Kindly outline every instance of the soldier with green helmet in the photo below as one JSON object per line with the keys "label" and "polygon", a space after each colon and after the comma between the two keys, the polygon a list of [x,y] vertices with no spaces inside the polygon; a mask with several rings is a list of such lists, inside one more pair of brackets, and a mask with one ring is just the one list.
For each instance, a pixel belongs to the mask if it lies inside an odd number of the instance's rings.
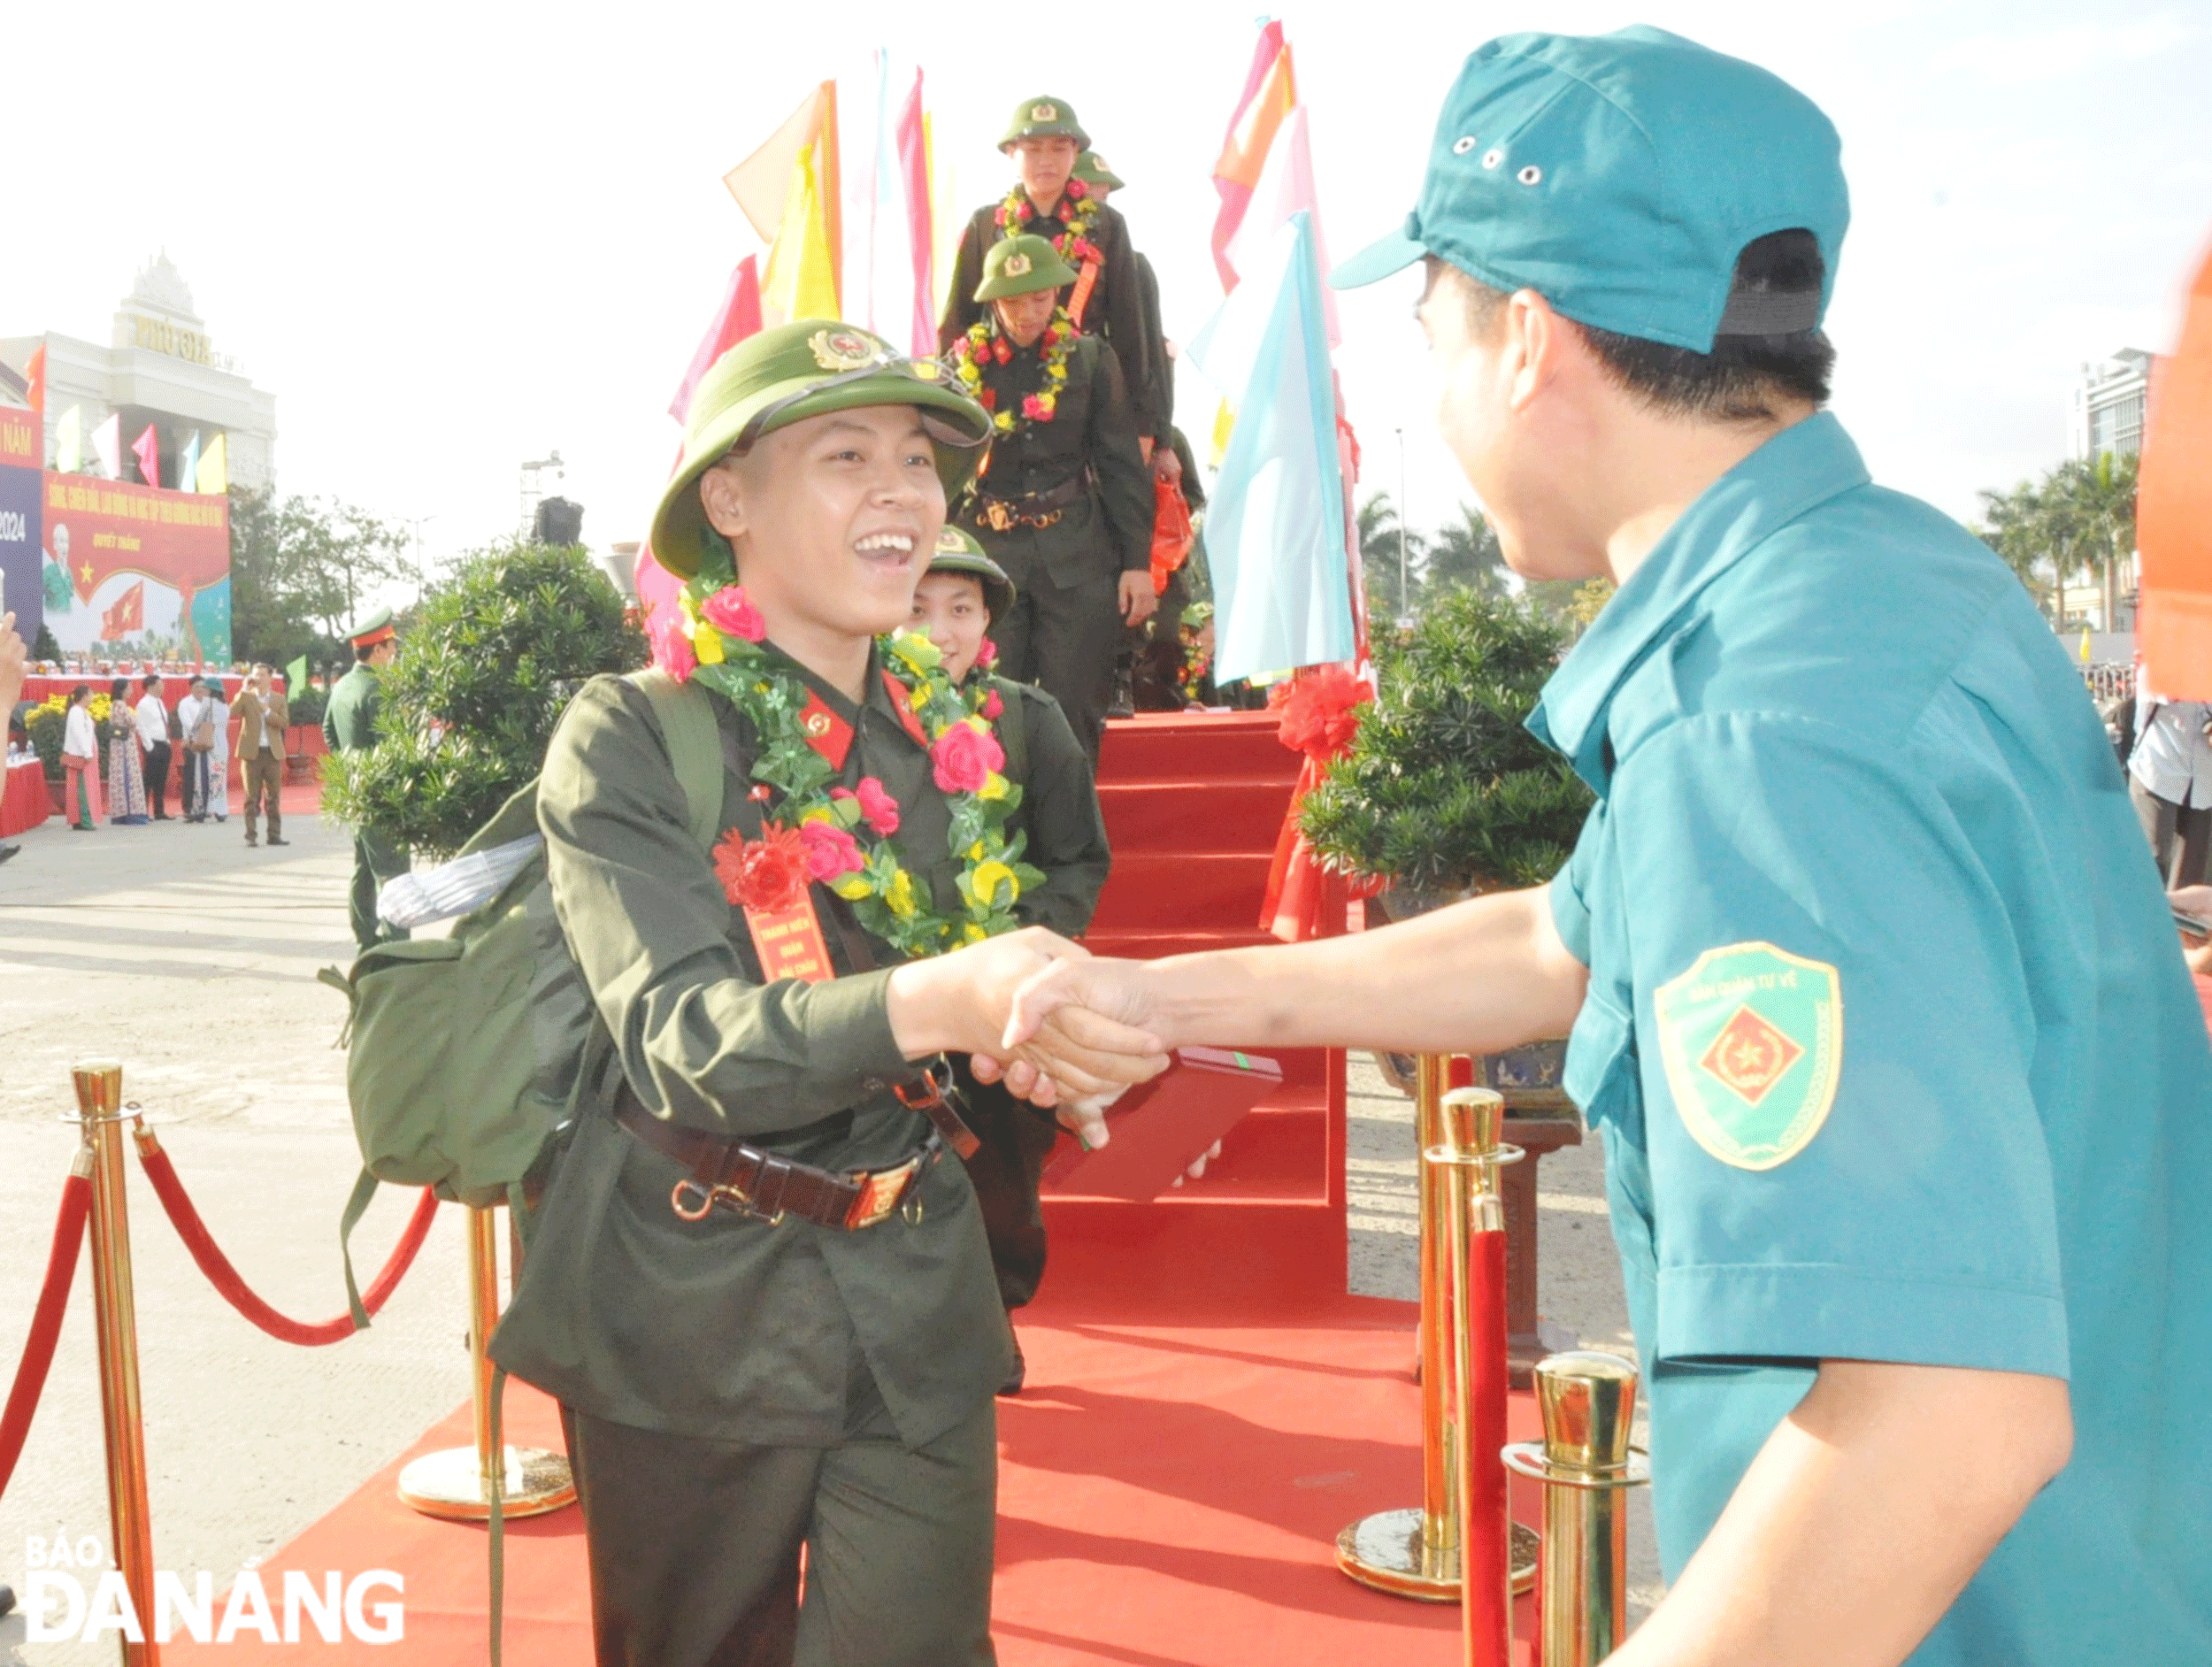
{"label": "soldier with green helmet", "polygon": [[987,311],[953,344],[952,373],[990,412],[994,438],[958,517],[1013,580],[1017,594],[1006,616],[993,622],[1001,675],[1041,685],[1056,699],[1088,755],[1097,757],[1121,627],[1148,618],[1156,602],[1149,574],[1155,496],[1118,359],[1103,343],[1078,331],[1056,300],[1071,270],[1048,242],[1026,233],[993,246],[974,296]]}
{"label": "soldier with green helmet", "polygon": [[[655,625],[662,686],[602,676],[574,696],[550,745],[537,791],[550,901],[604,1025],[580,1074],[576,1117],[534,1212],[530,1256],[490,1348],[500,1364],[560,1401],[587,1532],[596,1659],[603,1663],[987,1663],[996,1462],[994,1394],[1013,1359],[972,1186],[943,1148],[964,1140],[940,1095],[943,1056],[995,1045],[1017,983],[1073,948],[1040,930],[1008,930],[1022,866],[949,841],[956,814],[1002,851],[1003,754],[920,640],[900,634],[953,489],[966,479],[990,419],[931,359],[912,360],[862,329],[815,319],[766,330],[725,353],[697,390],[681,460],[650,528],[654,556],[687,583],[680,606]],[[701,818],[678,775],[672,732],[705,722],[725,766],[719,804]],[[1107,1086],[1079,1071],[1057,1079],[1077,1095]]]}
{"label": "soldier with green helmet", "polygon": [[[331,690],[322,725],[326,747],[333,752],[363,750],[375,744],[380,699],[380,677],[397,652],[396,628],[390,608],[381,608],[357,622],[347,634],[357,662]],[[364,826],[354,833],[355,864],[349,895],[349,918],[357,945],[364,950],[377,942],[408,937],[407,932],[381,921],[377,913],[377,895],[383,882],[408,872],[411,864],[406,849],[380,830]]]}
{"label": "soldier with green helmet", "polygon": [[1134,252],[1124,219],[1074,174],[1078,157],[1091,142],[1071,104],[1047,94],[1025,99],[1016,106],[999,147],[1017,161],[1018,179],[1002,200],[976,210],[962,235],[940,332],[941,350],[947,351],[987,313],[974,294],[984,278],[987,257],[995,246],[1022,234],[1040,235],[1050,242],[1070,268],[1060,298],[1079,329],[1103,336],[1119,356],[1146,457],[1169,410],[1153,383]]}
{"label": "soldier with green helmet", "polygon": [[[993,675],[995,648],[986,632],[993,619],[1008,615],[1016,596],[1013,583],[975,539],[956,525],[947,524],[917,591],[909,628],[926,634],[943,654],[946,672],[958,686],[980,679],[991,690],[982,711],[995,721],[1007,757],[1005,772],[1021,795],[1016,822],[1025,840],[1025,857],[1045,878],[1022,894],[1016,909],[1022,921],[1074,938],[1087,929],[1110,870],[1110,852],[1090,763],[1056,701],[1040,688]],[[1033,1300],[1045,1269],[1047,1247],[1040,1191],[1042,1167],[1058,1133],[1056,1124],[995,1084],[979,1084],[956,1061],[980,1147],[965,1160],[979,1205],[1001,1298],[1010,1315]],[[1015,1364],[1000,1393],[1018,1393],[1026,1372],[1017,1337]]]}

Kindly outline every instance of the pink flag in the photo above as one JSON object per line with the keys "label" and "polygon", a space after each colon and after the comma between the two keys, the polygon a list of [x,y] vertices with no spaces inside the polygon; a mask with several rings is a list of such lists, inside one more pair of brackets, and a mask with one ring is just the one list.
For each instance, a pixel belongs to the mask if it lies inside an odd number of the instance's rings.
{"label": "pink flag", "polygon": [[132,449],[137,458],[141,473],[146,484],[157,488],[160,485],[159,475],[159,445],[156,426],[151,423],[133,444]]}
{"label": "pink flag", "polygon": [[757,257],[749,255],[733,271],[717,316],[698,347],[671,404],[669,412],[680,424],[685,422],[696,388],[712,365],[728,349],[763,328]]}
{"label": "pink flag", "polygon": [[1271,20],[1261,31],[1246,82],[1213,170],[1214,183],[1221,202],[1211,239],[1216,263],[1225,289],[1234,288],[1238,277],[1226,252],[1251,201],[1277,131],[1297,101],[1290,52],[1279,20]]}
{"label": "pink flag", "polygon": [[912,88],[902,104],[896,121],[896,145],[904,195],[914,274],[911,351],[918,357],[936,357],[937,335],[932,300],[935,294],[933,273],[933,218],[922,102],[923,76],[918,66]]}

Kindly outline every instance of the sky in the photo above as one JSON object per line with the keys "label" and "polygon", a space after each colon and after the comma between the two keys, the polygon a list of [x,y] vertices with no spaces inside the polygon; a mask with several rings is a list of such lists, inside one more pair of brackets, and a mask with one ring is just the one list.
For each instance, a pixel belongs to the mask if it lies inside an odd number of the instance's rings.
{"label": "sky", "polygon": [[[189,283],[214,346],[277,397],[279,488],[416,522],[433,564],[515,529],[521,462],[559,451],[591,545],[640,537],[680,436],[665,407],[735,262],[760,246],[720,181],[822,78],[865,74],[873,48],[924,66],[938,159],[956,168],[958,213],[1000,195],[1010,174],[995,143],[1016,100],[1047,93],[1070,102],[1128,188],[1115,199],[1160,274],[1168,334],[1187,340],[1221,299],[1208,247],[1216,202],[1210,174],[1250,56],[1257,18],[1248,4],[1133,7],[1147,28],[1113,28],[1095,8],[1074,33],[1054,8],[843,2],[834,6],[656,4],[572,9],[399,0],[364,11],[252,3],[183,11],[119,0],[88,29],[79,9],[34,0],[0,23],[12,140],[0,159],[0,337],[49,330],[105,342],[115,307],[148,257],[165,250]],[[2123,347],[2170,348],[2186,282],[2212,240],[2212,7],[2123,0],[2088,9],[2039,0],[1860,0],[1849,8],[1670,3],[1474,7],[1332,1],[1281,7],[1310,122],[1325,238],[1340,257],[1400,223],[1413,202],[1439,104],[1467,52],[1494,33],[1655,24],[1770,67],[1817,100],[1839,128],[1855,211],[1827,326],[1839,352],[1835,406],[1880,480],[1970,519],[1981,488],[2010,487],[2064,455],[2066,399],[2081,365]],[[1413,309],[1418,271],[1341,297],[1340,370],[1370,489],[1402,494],[1416,528],[1448,519],[1471,495],[1433,433],[1432,387]],[[1213,396],[1187,370],[1178,380],[1184,427],[1205,433]]]}

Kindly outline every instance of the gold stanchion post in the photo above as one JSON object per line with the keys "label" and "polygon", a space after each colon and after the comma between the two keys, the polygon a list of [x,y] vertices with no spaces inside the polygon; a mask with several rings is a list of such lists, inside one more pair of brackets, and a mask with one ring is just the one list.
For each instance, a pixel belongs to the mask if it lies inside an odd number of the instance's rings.
{"label": "gold stanchion post", "polygon": [[[1379,1590],[1430,1602],[1457,1602],[1462,1597],[1456,1448],[1459,1426],[1454,1418],[1451,1304],[1454,1284],[1447,1218],[1450,1186],[1446,1169],[1424,1162],[1419,1187],[1420,1342],[1424,1487],[1422,1505],[1374,1513],[1347,1526],[1337,1537],[1337,1563],[1345,1575]],[[1423,1055],[1417,1057],[1415,1103],[1417,1150],[1425,1155],[1440,1148],[1474,1164],[1484,1191],[1497,1192],[1496,1171],[1520,1156],[1502,1144],[1503,1099],[1486,1088],[1447,1089],[1449,1056]],[[1534,1578],[1533,1537],[1517,1525],[1513,1531],[1512,1573],[1516,1589],[1525,1589]]]}
{"label": "gold stanchion post", "polygon": [[1540,1638],[1537,1667],[1592,1667],[1619,1647],[1626,1636],[1626,1489],[1648,1480],[1648,1461],[1629,1445],[1639,1379],[1635,1366],[1613,1356],[1586,1350],[1547,1356],[1534,1371],[1545,1433],[1542,1442],[1515,1444],[1504,1452],[1508,1467],[1544,1482],[1540,1560]]}
{"label": "gold stanchion post", "polygon": [[545,1449],[494,1443],[494,1367],[486,1348],[499,1313],[496,1207],[469,1210],[470,1348],[475,1439],[471,1448],[438,1450],[411,1462],[402,1471],[397,1488],[402,1502],[426,1515],[454,1520],[488,1520],[495,1489],[503,1516],[511,1518],[547,1514],[574,1502],[575,1491],[565,1456]]}
{"label": "gold stanchion post", "polygon": [[[90,1217],[93,1282],[114,1559],[137,1616],[154,1614],[154,1571],[137,1354],[122,1125],[127,1115],[122,1106],[122,1065],[111,1060],[88,1060],[71,1067],[86,1154],[89,1155],[93,1189]],[[122,1643],[125,1667],[157,1667],[160,1647],[150,1636],[144,1643]]]}

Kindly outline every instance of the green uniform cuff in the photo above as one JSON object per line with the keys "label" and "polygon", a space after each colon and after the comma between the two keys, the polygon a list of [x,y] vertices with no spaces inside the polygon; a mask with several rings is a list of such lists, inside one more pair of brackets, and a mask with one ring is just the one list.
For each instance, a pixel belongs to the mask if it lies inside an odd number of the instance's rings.
{"label": "green uniform cuff", "polygon": [[850,1076],[889,1081],[905,1077],[909,1064],[896,1042],[887,1011],[887,985],[893,968],[883,968],[864,974],[843,977],[803,987],[792,1015],[809,1039],[813,1066],[822,1077]]}
{"label": "green uniform cuff", "polygon": [[1657,1356],[1663,1359],[1856,1359],[2070,1377],[2070,1349],[2065,1308],[2060,1294],[2018,1285],[1872,1274],[1837,1264],[1756,1264],[1663,1267],[1658,1276]]}

